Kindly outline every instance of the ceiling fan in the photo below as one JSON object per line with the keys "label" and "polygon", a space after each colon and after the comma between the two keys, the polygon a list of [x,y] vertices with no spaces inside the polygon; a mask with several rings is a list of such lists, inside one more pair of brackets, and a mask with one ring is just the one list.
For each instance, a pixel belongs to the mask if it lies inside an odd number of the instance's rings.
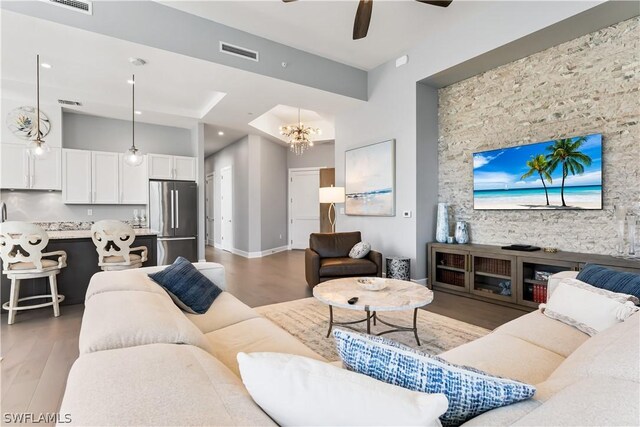
{"label": "ceiling fan", "polygon": [[[356,13],[353,31],[353,39],[356,40],[366,37],[369,27],[372,12],[373,0],[360,0]],[[453,0],[430,1],[426,0],[416,0],[418,2],[441,7],[446,7],[450,5]],[[286,3],[297,1],[295,0],[281,0]]]}

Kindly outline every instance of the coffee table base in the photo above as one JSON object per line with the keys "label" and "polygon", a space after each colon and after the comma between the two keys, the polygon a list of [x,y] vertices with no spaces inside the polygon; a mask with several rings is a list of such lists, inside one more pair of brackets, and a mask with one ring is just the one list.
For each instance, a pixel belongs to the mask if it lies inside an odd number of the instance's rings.
{"label": "coffee table base", "polygon": [[378,322],[390,327],[394,328],[375,334],[377,336],[395,332],[413,332],[418,346],[421,345],[417,332],[417,316],[418,308],[414,308],[413,319],[413,327],[407,327],[386,322],[378,317],[377,313],[374,311],[372,312],[368,310],[365,311],[366,315],[365,319],[348,322],[335,322],[333,314],[333,306],[329,305],[330,316],[329,319],[329,327],[327,335],[327,339],[329,337],[334,326],[341,326],[353,329],[350,325],[366,322],[367,334],[371,334],[371,319],[374,325]]}

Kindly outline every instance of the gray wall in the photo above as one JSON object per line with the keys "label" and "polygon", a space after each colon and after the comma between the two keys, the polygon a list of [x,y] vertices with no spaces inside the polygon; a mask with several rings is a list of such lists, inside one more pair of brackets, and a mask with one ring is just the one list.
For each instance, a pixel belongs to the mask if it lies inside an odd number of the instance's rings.
{"label": "gray wall", "polygon": [[[423,170],[418,183],[417,162],[418,154],[417,143],[424,137],[418,136],[416,83],[430,76],[571,16],[595,6],[593,2],[553,2],[554,8],[543,8],[535,1],[501,2],[489,19],[477,20],[474,16],[474,8],[482,8],[487,5],[483,2],[465,2],[465,12],[460,19],[468,22],[467,32],[447,27],[444,23],[435,25],[432,32],[438,35],[438,43],[428,40],[407,51],[409,58],[408,64],[399,68],[391,61],[371,70],[368,75],[368,103],[359,108],[339,114],[336,118],[335,160],[337,185],[344,185],[344,150],[390,139],[396,139],[396,217],[355,217],[338,214],[337,231],[361,230],[364,238],[385,255],[402,255],[412,258],[412,278],[423,280],[426,276],[426,259],[421,254],[418,260],[418,247],[426,246],[425,233],[418,230],[417,221],[433,224],[435,212],[420,213],[421,217],[402,218],[402,210],[418,211],[417,191],[427,182],[438,182],[438,170]],[[469,37],[473,37],[474,43],[468,43]]]}
{"label": "gray wall", "polygon": [[297,155],[289,150],[287,148],[287,168],[294,168],[321,167],[333,168],[335,164],[335,146],[334,142],[325,142],[327,143],[317,144],[314,147],[307,151],[302,155]]}
{"label": "gray wall", "polygon": [[[625,204],[637,210],[640,197],[640,113],[638,101],[638,88],[640,84],[640,18],[635,18],[546,50],[440,90],[440,200],[453,204],[456,217],[469,220],[472,242],[490,244],[526,243],[543,247],[548,246],[570,251],[610,254],[615,252],[614,204]],[[603,133],[603,165],[604,211],[473,211],[473,152],[581,135]]]}
{"label": "gray wall", "polygon": [[261,251],[286,246],[287,240],[287,191],[288,187],[287,180],[288,175],[287,166],[287,147],[264,140],[261,146],[260,186],[261,190]]}
{"label": "gray wall", "polygon": [[[65,112],[62,117],[63,123],[63,147],[67,148],[93,150],[98,151],[123,152],[131,146],[132,137],[130,121],[122,120]],[[192,142],[190,130],[181,128],[142,123],[136,123],[136,146],[144,153],[156,153],[187,156],[197,156],[197,148]]]}
{"label": "gray wall", "polygon": [[[215,171],[215,189],[220,190],[220,174],[222,169],[228,166],[232,166],[233,176],[233,181],[232,185],[233,191],[232,197],[234,248],[249,252],[249,235],[248,230],[249,216],[249,176],[248,172],[249,144],[249,137],[247,136],[207,158],[204,169],[209,173]],[[221,234],[220,225],[220,200],[214,200],[214,244],[221,244],[220,238]]]}

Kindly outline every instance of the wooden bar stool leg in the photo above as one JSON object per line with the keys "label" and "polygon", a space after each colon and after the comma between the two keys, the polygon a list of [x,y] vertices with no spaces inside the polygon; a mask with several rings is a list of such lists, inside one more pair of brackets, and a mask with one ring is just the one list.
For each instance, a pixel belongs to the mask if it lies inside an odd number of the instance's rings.
{"label": "wooden bar stool leg", "polygon": [[53,303],[54,317],[60,317],[59,302],[57,287],[57,283],[56,274],[51,274],[49,277],[50,287],[52,298]]}
{"label": "wooden bar stool leg", "polygon": [[11,281],[10,296],[8,308],[8,324],[11,325],[15,323],[16,309],[18,305],[19,294],[20,284],[20,280],[12,277]]}

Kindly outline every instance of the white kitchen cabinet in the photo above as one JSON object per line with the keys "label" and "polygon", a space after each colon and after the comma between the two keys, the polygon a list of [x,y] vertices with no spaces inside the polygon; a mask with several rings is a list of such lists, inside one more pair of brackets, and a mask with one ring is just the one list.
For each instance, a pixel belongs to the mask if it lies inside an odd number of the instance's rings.
{"label": "white kitchen cabinet", "polygon": [[197,167],[196,158],[191,157],[173,156],[174,164],[174,180],[192,181],[196,181],[196,169]]}
{"label": "white kitchen cabinet", "polygon": [[62,153],[63,157],[62,167],[63,173],[63,185],[62,190],[64,203],[69,204],[92,204],[92,151],[69,149],[64,149]]}
{"label": "white kitchen cabinet", "polygon": [[40,190],[61,190],[62,167],[61,154],[61,149],[52,147],[47,157],[43,159],[35,158],[31,158],[29,163],[30,173],[30,188]]}
{"label": "white kitchen cabinet", "polygon": [[173,156],[168,155],[154,154],[148,154],[147,157],[149,174],[149,179],[162,179],[169,180],[173,179],[174,173],[174,169]]}
{"label": "white kitchen cabinet", "polygon": [[91,165],[92,204],[119,204],[119,154],[111,152],[98,152],[94,151],[90,153],[92,158]]}
{"label": "white kitchen cabinet", "polygon": [[138,166],[129,166],[124,160],[124,154],[119,154],[119,166],[120,204],[129,204],[146,205],[148,202],[148,177],[147,156],[145,156],[142,164]]}
{"label": "white kitchen cabinet", "polygon": [[148,163],[149,179],[177,180],[190,181],[195,181],[197,173],[197,165],[196,158],[181,156],[174,156],[158,154],[148,154]]}
{"label": "white kitchen cabinet", "polygon": [[60,148],[53,147],[46,158],[41,159],[30,156],[26,143],[19,144],[0,144],[1,169],[0,182],[2,188],[12,189],[57,190],[61,190],[61,152]]}

